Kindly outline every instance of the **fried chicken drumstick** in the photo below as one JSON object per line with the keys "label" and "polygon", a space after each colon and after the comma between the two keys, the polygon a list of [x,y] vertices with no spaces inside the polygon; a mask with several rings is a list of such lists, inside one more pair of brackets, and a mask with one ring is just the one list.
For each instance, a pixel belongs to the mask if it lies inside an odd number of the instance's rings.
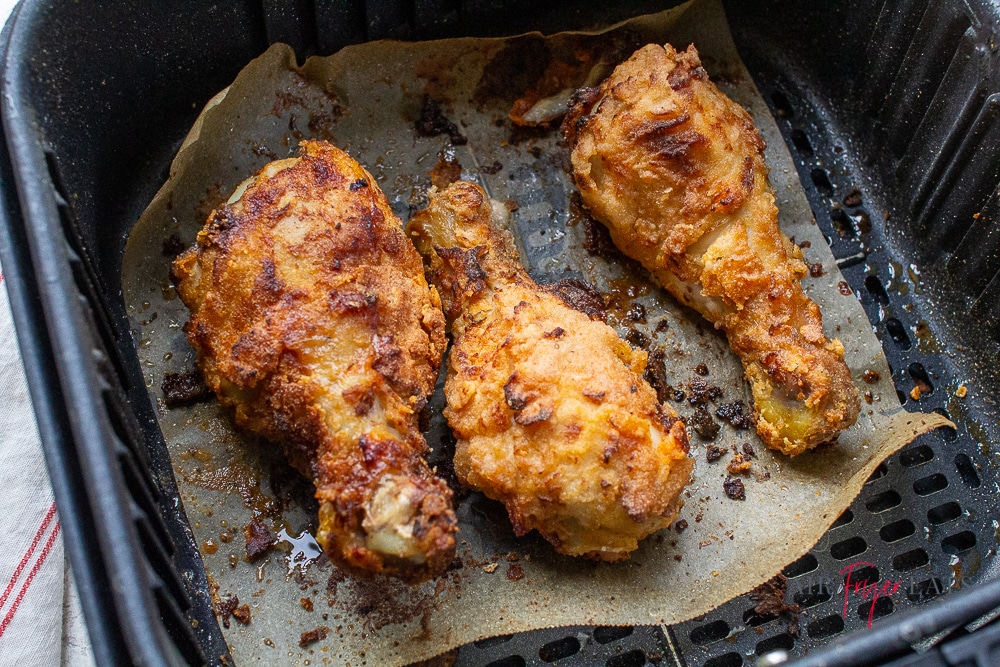
{"label": "fried chicken drumstick", "polygon": [[207,384],[234,411],[236,424],[282,444],[290,462],[315,483],[319,509],[317,539],[333,562],[352,571],[391,574],[413,584],[441,573],[454,557],[456,522],[449,488],[432,474],[422,457],[428,448],[418,428],[418,415],[432,393],[446,342],[437,290],[427,285],[419,257],[370,174],[345,153],[324,142],[306,141],[301,144],[300,157],[272,162],[237,189],[229,203],[212,213],[193,247],[177,258],[172,272],[179,294],[192,313],[185,330]]}
{"label": "fried chicken drumstick", "polygon": [[462,483],[504,503],[518,536],[535,529],[561,553],[611,561],[626,559],[642,538],[670,524],[679,510],[678,495],[688,482],[692,467],[685,429],[671,409],[661,407],[652,388],[642,378],[647,355],[623,342],[611,327],[567,306],[562,300],[534,282],[523,269],[506,224],[510,214],[502,203],[492,202],[476,184],[458,181],[441,192],[432,192],[428,207],[414,215],[407,229],[425,260],[429,280],[438,287],[453,337],[445,387],[446,417],[457,438],[454,468]]}
{"label": "fried chicken drumstick", "polygon": [[819,308],[803,291],[799,282],[806,272],[801,251],[780,230],[761,139],[748,113],[711,84],[694,47],[680,53],[667,46],[647,45],[622,64],[597,89],[581,89],[561,127],[571,147],[575,182],[589,211],[609,229],[613,241],[626,254],[641,262],[664,288],[726,332],[731,347],[741,359],[754,396],[758,432],[769,446],[793,456],[834,437],[855,422],[861,404],[839,341],[825,337]]}

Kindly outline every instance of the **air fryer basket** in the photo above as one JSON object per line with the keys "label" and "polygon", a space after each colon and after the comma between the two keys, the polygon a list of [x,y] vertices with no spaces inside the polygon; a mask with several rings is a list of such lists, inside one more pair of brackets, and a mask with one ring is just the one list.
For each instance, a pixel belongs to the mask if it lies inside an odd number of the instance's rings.
{"label": "air fryer basket", "polygon": [[[644,663],[737,666],[780,648],[813,664],[875,663],[905,652],[908,643],[938,631],[945,648],[908,659],[922,665],[997,665],[988,652],[1000,642],[996,625],[968,624],[1000,603],[992,572],[998,540],[997,406],[992,398],[1000,383],[992,368],[1000,350],[1000,220],[1000,86],[995,43],[1000,9],[990,0],[809,3],[804,0],[733,1],[726,4],[736,44],[784,132],[811,204],[849,285],[864,305],[887,354],[901,399],[909,408],[947,413],[959,426],[923,436],[880,467],[857,500],[810,553],[787,567],[789,597],[806,610],[797,618],[760,616],[745,595],[705,616],[671,628],[562,628],[491,639],[459,649],[456,665],[603,664],[620,667]],[[121,299],[119,261],[129,229],[162,182],[173,155],[202,105],[273,41],[288,41],[300,55],[331,53],[344,44],[387,37],[410,39],[573,29],[662,8],[662,3],[547,3],[438,0],[345,2],[92,4],[51,0],[21,3],[4,32],[3,133],[0,155],[0,251],[45,451],[98,663],[191,664],[230,661],[208,597],[204,570],[178,501],[171,468],[140,373]],[[851,564],[879,584],[901,582],[896,592],[873,600],[845,594],[843,569]],[[856,631],[861,642],[822,663],[826,645]],[[911,624],[898,620],[922,608],[935,610]]]}

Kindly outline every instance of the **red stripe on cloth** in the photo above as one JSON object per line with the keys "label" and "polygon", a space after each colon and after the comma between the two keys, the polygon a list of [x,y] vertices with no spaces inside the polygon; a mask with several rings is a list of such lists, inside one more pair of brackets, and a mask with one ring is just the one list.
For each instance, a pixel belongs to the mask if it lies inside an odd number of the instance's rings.
{"label": "red stripe on cloth", "polygon": [[35,576],[47,558],[51,550],[60,531],[61,524],[57,521],[51,534],[46,542],[44,547],[21,588],[12,606],[0,624],[0,637],[2,637],[5,631],[11,622]]}
{"label": "red stripe on cloth", "polygon": [[37,546],[55,515],[56,511],[56,506],[54,502],[51,505],[27,550],[20,561],[0,599],[0,609],[5,604],[10,594],[31,558]]}

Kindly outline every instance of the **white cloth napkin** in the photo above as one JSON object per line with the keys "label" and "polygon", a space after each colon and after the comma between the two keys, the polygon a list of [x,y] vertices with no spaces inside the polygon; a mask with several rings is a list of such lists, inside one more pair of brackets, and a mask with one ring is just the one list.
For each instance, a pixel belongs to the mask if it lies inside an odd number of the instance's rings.
{"label": "white cloth napkin", "polygon": [[0,272],[0,537],[0,665],[35,666],[77,666],[95,664],[72,575],[65,556],[58,514],[44,461],[14,330],[6,287]]}

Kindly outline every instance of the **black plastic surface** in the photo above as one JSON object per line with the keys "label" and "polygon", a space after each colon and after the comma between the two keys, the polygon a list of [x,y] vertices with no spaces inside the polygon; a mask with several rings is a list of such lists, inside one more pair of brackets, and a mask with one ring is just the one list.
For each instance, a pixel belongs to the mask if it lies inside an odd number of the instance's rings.
{"label": "black plastic surface", "polygon": [[[946,410],[959,424],[958,431],[930,434],[888,461],[845,515],[809,556],[790,567],[790,596],[811,604],[796,636],[787,631],[789,619],[761,619],[748,612],[754,603],[742,597],[671,631],[639,627],[629,634],[592,628],[549,630],[461,648],[456,664],[638,664],[743,665],[773,647],[799,655],[868,625],[859,603],[842,615],[835,590],[826,597],[809,582],[836,582],[845,559],[870,560],[883,578],[910,578],[915,591],[876,609],[874,628],[886,629],[900,613],[961,587],[972,588],[977,575],[953,567],[977,551],[984,566],[996,546],[997,410],[988,397],[1000,388],[992,363],[1000,356],[994,336],[1000,323],[1000,216],[996,48],[997,6],[986,0],[962,2],[727,2],[734,37],[795,155],[814,213],[885,346],[901,396],[911,408]],[[211,609],[199,555],[180,509],[169,461],[146,394],[120,296],[120,259],[129,228],[165,178],[170,160],[203,104],[273,40],[289,41],[302,56],[373,38],[419,38],[581,28],[660,8],[664,3],[533,3],[442,0],[392,2],[96,3],[51,0],[22,5],[5,31],[3,134],[0,150],[0,251],[36,413],[84,609],[100,664],[217,662],[227,649]],[[980,635],[985,646],[997,646],[992,626],[951,642],[936,654],[956,665],[989,665],[970,645]],[[907,394],[920,383],[932,387],[915,406]],[[863,202],[851,207],[843,200],[856,186]],[[954,390],[967,381],[969,398],[955,399]]]}

